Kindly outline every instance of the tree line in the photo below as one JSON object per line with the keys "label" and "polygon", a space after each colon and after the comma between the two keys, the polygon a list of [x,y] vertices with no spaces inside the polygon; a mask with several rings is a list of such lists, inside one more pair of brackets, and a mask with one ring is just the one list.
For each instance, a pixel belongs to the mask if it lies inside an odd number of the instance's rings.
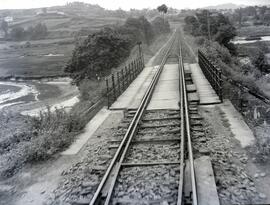
{"label": "tree line", "polygon": [[217,41],[219,44],[224,46],[229,49],[229,50],[232,54],[236,54],[236,49],[234,45],[230,42],[236,35],[236,29],[232,24],[229,19],[229,18],[220,13],[216,12],[211,12],[207,10],[203,10],[203,11],[198,12],[194,15],[185,17],[185,25],[184,29],[192,35],[197,37],[199,36],[204,37],[209,40]]}
{"label": "tree line", "polygon": [[230,17],[232,21],[240,27],[243,26],[249,22],[254,24],[252,25],[270,25],[270,8],[269,8],[266,6],[250,6],[248,7],[236,9]]}
{"label": "tree line", "polygon": [[123,61],[124,59],[128,57],[132,48],[139,42],[150,45],[156,37],[162,33],[166,33],[170,32],[170,26],[167,20],[157,16],[151,23],[144,17],[142,16],[138,18],[128,18],[122,26],[117,26],[107,27],[97,32],[90,35],[82,42],[77,45],[73,52],[72,58],[71,59],[66,67],[65,71],[71,74],[71,76],[77,83],[84,79],[93,79],[97,76],[101,77],[109,74],[112,68],[119,66]]}

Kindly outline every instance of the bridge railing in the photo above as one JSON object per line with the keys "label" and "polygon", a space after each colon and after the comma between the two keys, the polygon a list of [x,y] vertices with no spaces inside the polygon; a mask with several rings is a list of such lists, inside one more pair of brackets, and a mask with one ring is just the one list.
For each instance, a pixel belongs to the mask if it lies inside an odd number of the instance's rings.
{"label": "bridge railing", "polygon": [[205,76],[219,97],[220,101],[223,102],[223,94],[222,77],[221,70],[214,65],[214,63],[209,60],[206,56],[203,51],[199,50],[198,51],[198,56],[199,64]]}
{"label": "bridge railing", "polygon": [[144,67],[144,62],[143,55],[140,55],[134,59],[123,68],[121,70],[114,73],[106,77],[106,89],[107,102],[108,108],[116,101],[117,97],[121,95],[127,88],[131,83],[139,74],[143,69]]}

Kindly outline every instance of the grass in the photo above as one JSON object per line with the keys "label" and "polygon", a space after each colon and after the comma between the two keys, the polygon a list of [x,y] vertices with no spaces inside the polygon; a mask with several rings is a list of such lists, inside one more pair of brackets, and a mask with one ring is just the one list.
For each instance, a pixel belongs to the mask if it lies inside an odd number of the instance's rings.
{"label": "grass", "polygon": [[253,147],[252,153],[255,153],[256,159],[259,162],[264,163],[270,160],[270,139],[269,135],[270,131],[270,126],[257,126],[259,127],[255,127],[255,133],[254,131],[256,138],[256,143]]}
{"label": "grass", "polygon": [[[15,115],[11,118],[12,115],[1,113],[1,118],[4,122],[5,126],[5,133],[12,133],[7,137],[1,137],[0,156],[1,154],[0,171],[0,176],[3,178],[12,176],[21,168],[26,164],[33,163],[48,159],[52,156],[70,145],[74,140],[76,135],[78,135],[83,129],[86,123],[83,117],[74,113],[70,114],[61,109],[51,112],[48,108],[47,112],[41,113],[39,117],[32,118],[28,117],[23,117],[19,115]],[[14,123],[17,124],[18,128],[14,133]]]}
{"label": "grass", "polygon": [[[1,73],[0,76],[10,76],[8,75],[17,76],[22,76],[26,77],[33,76],[55,76],[64,75],[64,67],[70,58],[74,47],[73,43],[59,45],[55,43],[49,43],[47,44],[43,42],[39,44],[34,44],[29,48],[13,46],[8,49],[0,49],[0,69]],[[54,54],[62,54],[65,56],[43,56],[51,53]]]}
{"label": "grass", "polygon": [[237,29],[237,35],[242,37],[242,36],[246,37],[247,36],[253,36],[260,35],[258,36],[270,35],[270,26],[248,26],[246,27],[242,27]]}
{"label": "grass", "polygon": [[[110,18],[106,17],[102,18],[101,17],[95,18],[90,16],[88,17],[75,17],[71,15],[65,17],[33,16],[21,17],[10,25],[10,29],[17,26],[26,27],[35,25],[41,22],[46,24],[48,29],[48,34],[47,39],[35,41],[29,41],[31,45],[30,47],[26,47],[24,42],[0,42],[0,77],[7,76],[33,77],[60,76],[65,75],[64,68],[71,57],[74,47],[74,38],[79,32],[82,39],[84,35],[88,35],[106,26],[114,24],[122,24],[125,19],[121,18]],[[49,57],[43,56],[50,53],[55,54],[62,54],[65,56]],[[84,32],[80,33],[81,29]]]}

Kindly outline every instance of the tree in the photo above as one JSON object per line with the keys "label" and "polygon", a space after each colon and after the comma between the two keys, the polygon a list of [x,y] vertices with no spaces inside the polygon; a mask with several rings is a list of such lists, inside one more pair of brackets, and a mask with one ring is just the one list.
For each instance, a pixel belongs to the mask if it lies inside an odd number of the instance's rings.
{"label": "tree", "polygon": [[256,49],[252,49],[250,55],[252,59],[252,61],[256,68],[257,68],[262,72],[269,72],[269,67],[270,67],[267,61],[265,54],[269,52],[269,49],[266,43],[260,42],[257,47]]}
{"label": "tree", "polygon": [[234,26],[230,23],[229,19],[222,14],[220,13],[211,13],[209,15],[207,9],[196,13],[196,17],[194,16],[187,16],[185,19],[185,29],[195,36],[202,36],[207,37],[211,36],[211,39],[217,41],[219,44],[224,46],[229,49],[232,54],[233,54],[237,53],[235,48],[230,42],[236,35],[236,30]]}
{"label": "tree", "polygon": [[236,30],[233,26],[226,24],[228,25],[220,25],[222,26],[218,27],[218,31],[216,35],[215,36],[215,40],[226,47],[226,46],[236,35]]}
{"label": "tree", "polygon": [[14,40],[23,40],[25,37],[25,32],[24,28],[20,27],[16,27],[12,29],[10,33],[11,38]]}
{"label": "tree", "polygon": [[166,14],[168,10],[168,8],[165,4],[161,4],[163,5],[157,7],[157,9],[158,11],[163,13]]}
{"label": "tree", "polygon": [[196,36],[198,34],[199,30],[199,23],[196,17],[194,16],[186,16],[184,20],[186,25],[185,26],[185,30],[189,31],[191,34]]}
{"label": "tree", "polygon": [[154,31],[150,22],[143,16],[142,15],[139,19],[140,23],[141,23],[145,38],[147,44],[149,45],[151,44],[153,40],[155,35],[154,32]]}
{"label": "tree", "polygon": [[5,34],[5,38],[7,36],[8,32],[8,21],[7,23],[4,19],[1,24],[1,28],[4,32]]}
{"label": "tree", "polygon": [[144,43],[150,44],[154,38],[154,32],[152,26],[144,16],[142,16],[138,18],[128,18],[123,26],[119,28],[119,32],[122,34],[126,35],[130,40],[131,38],[131,42],[136,44],[139,41],[146,42]]}
{"label": "tree", "polygon": [[157,10],[161,13],[163,14],[163,18],[165,22],[164,16],[168,11],[168,7],[164,4],[162,4],[162,5],[157,7]]}
{"label": "tree", "polygon": [[117,67],[122,61],[125,58],[129,55],[130,49],[130,41],[120,34],[116,29],[109,28],[105,28],[100,31],[88,36],[86,40],[73,51],[73,55],[71,60],[67,66],[65,70],[70,73],[74,79],[78,82],[86,78],[92,79],[97,77],[95,75],[102,76],[109,74],[112,68]]}
{"label": "tree", "polygon": [[110,74],[112,68],[119,66],[129,55],[132,48],[140,42],[142,42],[150,44],[155,37],[157,29],[160,29],[169,32],[170,28],[168,21],[164,22],[160,16],[151,23],[143,16],[137,18],[128,18],[123,26],[106,27],[103,29],[88,36],[82,43],[78,42],[75,49],[74,49],[72,57],[65,69],[66,72],[70,73],[76,83],[80,83],[84,79],[95,79],[97,74],[100,77]]}
{"label": "tree", "polygon": [[240,29],[242,25],[242,8],[237,9],[235,12],[236,12],[236,16],[238,23]]}

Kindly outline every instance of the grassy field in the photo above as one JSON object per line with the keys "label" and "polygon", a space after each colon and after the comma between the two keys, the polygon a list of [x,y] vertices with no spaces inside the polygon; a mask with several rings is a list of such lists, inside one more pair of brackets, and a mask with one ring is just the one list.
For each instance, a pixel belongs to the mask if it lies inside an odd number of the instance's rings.
{"label": "grassy field", "polygon": [[38,15],[36,16],[30,16],[27,18],[22,20],[18,20],[11,24],[10,29],[20,26],[26,29],[27,27],[35,25],[39,23],[43,23],[47,26],[49,33],[47,38],[51,39],[58,38],[63,38],[72,37],[81,31],[85,31],[89,33],[94,32],[100,29],[105,26],[118,24],[122,24],[125,19],[123,18],[107,17],[75,16],[71,15],[59,16],[42,16]]}
{"label": "grassy field", "polygon": [[25,47],[25,43],[5,43],[9,44],[9,48],[5,49],[0,49],[0,76],[10,76],[8,75],[17,76],[56,76],[64,74],[63,69],[68,60],[70,59],[74,45],[72,41],[68,42],[64,44],[60,43],[52,43],[48,42],[46,45],[43,40],[41,44],[36,41],[29,47]]}
{"label": "grassy field", "polygon": [[242,27],[237,29],[237,36],[242,37],[242,36],[244,37],[249,36],[253,36],[260,35],[258,36],[270,35],[270,26],[248,26],[246,27]]}
{"label": "grassy field", "polygon": [[48,15],[44,16],[40,15],[34,15],[20,16],[20,18],[14,17],[15,21],[9,25],[9,30],[19,26],[25,28],[36,25],[39,23],[45,23],[48,29],[48,34],[45,40],[25,41],[21,41],[17,42],[13,41],[0,41],[0,77],[7,76],[38,77],[60,76],[64,75],[64,68],[69,59],[71,58],[72,52],[75,46],[75,36],[79,36],[82,38],[104,27],[104,26],[122,24],[125,20],[124,18],[106,17],[95,17],[90,15],[86,16],[67,15],[62,16]]}

